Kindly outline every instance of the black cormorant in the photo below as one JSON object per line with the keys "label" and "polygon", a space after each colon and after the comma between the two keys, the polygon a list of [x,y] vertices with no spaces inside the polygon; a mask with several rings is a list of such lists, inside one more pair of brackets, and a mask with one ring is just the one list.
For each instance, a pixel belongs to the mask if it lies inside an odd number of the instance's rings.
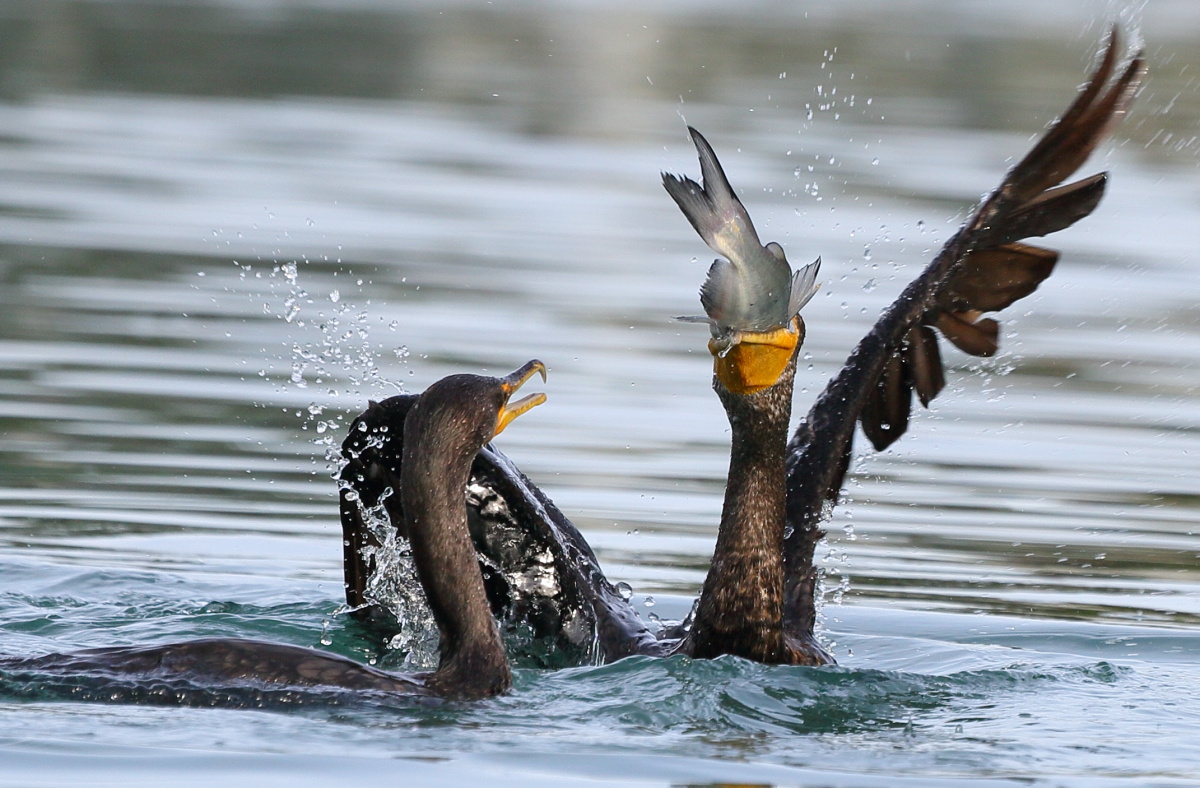
{"label": "black cormorant", "polygon": [[417,559],[418,575],[440,632],[439,665],[433,672],[405,675],[391,674],[337,655],[299,646],[236,638],[211,638],[161,645],[112,647],[26,658],[0,657],[0,674],[10,680],[49,687],[67,682],[74,696],[210,705],[239,705],[259,698],[318,691],[361,691],[467,699],[485,698],[505,692],[511,687],[511,672],[483,586],[476,555],[467,530],[467,516],[462,493],[475,454],[515,418],[546,399],[540,392],[511,402],[511,395],[534,374],[546,375],[542,362],[532,361],[504,378],[456,375],[438,381],[413,402],[404,423],[404,460],[400,467],[380,469],[381,482],[399,490],[404,502],[405,527]]}

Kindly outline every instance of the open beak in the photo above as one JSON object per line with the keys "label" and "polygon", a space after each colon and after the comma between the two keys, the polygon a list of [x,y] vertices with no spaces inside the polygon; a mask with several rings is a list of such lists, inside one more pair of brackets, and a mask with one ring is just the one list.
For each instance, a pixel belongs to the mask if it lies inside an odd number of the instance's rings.
{"label": "open beak", "polygon": [[753,394],[776,384],[805,336],[805,327],[802,318],[796,315],[787,327],[765,332],[740,331],[735,330],[724,336],[710,340],[709,349],[714,358],[714,370],[721,383],[731,392],[742,395]]}
{"label": "open beak", "polygon": [[505,400],[498,414],[493,438],[498,435],[517,417],[546,401],[546,394],[542,392],[528,395],[514,402],[510,401],[511,396],[525,383],[536,374],[540,374],[544,383],[546,379],[546,369],[544,364],[537,360],[531,360],[517,370],[501,379],[501,387],[505,395]]}

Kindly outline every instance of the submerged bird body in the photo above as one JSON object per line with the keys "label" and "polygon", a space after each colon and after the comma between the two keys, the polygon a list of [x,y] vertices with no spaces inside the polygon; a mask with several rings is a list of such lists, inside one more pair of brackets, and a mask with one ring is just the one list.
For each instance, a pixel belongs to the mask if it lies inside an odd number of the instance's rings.
{"label": "submerged bird body", "polygon": [[177,683],[195,690],[203,687],[242,688],[274,686],[291,689],[320,688],[427,695],[433,694],[422,677],[393,675],[335,654],[291,645],[250,639],[208,638],[177,643],[143,646],[102,647],[64,654],[50,654],[27,658],[0,658],[0,673],[11,676],[23,673],[48,675],[99,676],[147,682],[158,681],[167,686]]}
{"label": "submerged bird body", "polygon": [[517,416],[545,399],[539,394],[510,404],[510,395],[533,374],[545,371],[540,362],[532,362],[504,379],[459,374],[436,382],[413,403],[403,426],[406,450],[402,469],[383,469],[387,482],[402,493],[405,504],[405,526],[418,556],[418,574],[440,630],[439,665],[435,671],[410,675],[391,674],[331,653],[292,645],[233,638],[212,638],[163,645],[103,648],[65,654],[0,658],[0,677],[51,686],[65,683],[73,695],[99,688],[98,698],[133,699],[194,705],[253,705],[270,696],[294,703],[309,690],[328,692],[365,692],[470,699],[489,697],[509,690],[512,675],[486,597],[469,538],[463,492],[472,460],[482,446]]}

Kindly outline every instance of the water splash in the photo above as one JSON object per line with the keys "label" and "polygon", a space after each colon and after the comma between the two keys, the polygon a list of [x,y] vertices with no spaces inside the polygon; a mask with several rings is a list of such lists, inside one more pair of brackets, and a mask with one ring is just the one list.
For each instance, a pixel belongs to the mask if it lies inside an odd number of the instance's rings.
{"label": "water splash", "polygon": [[393,527],[385,508],[385,501],[396,493],[390,488],[386,489],[375,506],[366,506],[353,490],[346,488],[346,496],[358,506],[361,519],[376,543],[364,546],[362,550],[366,565],[374,564],[376,570],[369,574],[364,596],[368,602],[392,613],[401,626],[401,631],[390,639],[388,649],[404,654],[402,665],[405,669],[433,668],[437,666],[439,635],[437,625],[425,594],[417,579],[414,559],[410,542]]}

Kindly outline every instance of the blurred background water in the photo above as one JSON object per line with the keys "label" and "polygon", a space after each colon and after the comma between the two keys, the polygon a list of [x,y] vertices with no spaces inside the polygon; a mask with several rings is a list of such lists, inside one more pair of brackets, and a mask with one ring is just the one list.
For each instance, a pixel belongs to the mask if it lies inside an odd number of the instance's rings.
{"label": "blurred background water", "polygon": [[341,615],[340,534],[327,452],[365,402],[460,371],[507,371],[535,356],[550,365],[549,403],[506,432],[500,444],[586,532],[612,579],[631,583],[648,613],[679,617],[703,580],[719,514],[729,440],[701,330],[668,318],[697,311],[696,290],[711,257],[659,186],[658,170],[696,173],[685,120],[709,136],[765,239],[780,240],[797,263],[822,255],[826,285],[810,307],[795,410],[802,413],[869,324],[1074,93],[1110,20],[1136,27],[1146,42],[1152,75],[1131,116],[1089,170],[1112,169],[1109,195],[1093,217],[1052,240],[1064,259],[1038,293],[1004,315],[1004,353],[986,364],[953,355],[950,388],[886,455],[861,454],[821,555],[827,578],[823,628],[843,667],[823,670],[645,660],[552,673],[521,669],[513,695],[481,704],[247,711],[187,710],[61,702],[7,684],[0,695],[0,784],[210,784],[220,779],[322,784],[367,778],[454,785],[486,779],[528,784],[1181,785],[1200,775],[1200,620],[1199,281],[1194,237],[1200,186],[1200,7],[1191,2],[846,0],[840,3],[390,2],[383,0],[3,0],[0,16],[0,650],[20,654],[221,634],[271,638],[366,656],[378,646]]}

